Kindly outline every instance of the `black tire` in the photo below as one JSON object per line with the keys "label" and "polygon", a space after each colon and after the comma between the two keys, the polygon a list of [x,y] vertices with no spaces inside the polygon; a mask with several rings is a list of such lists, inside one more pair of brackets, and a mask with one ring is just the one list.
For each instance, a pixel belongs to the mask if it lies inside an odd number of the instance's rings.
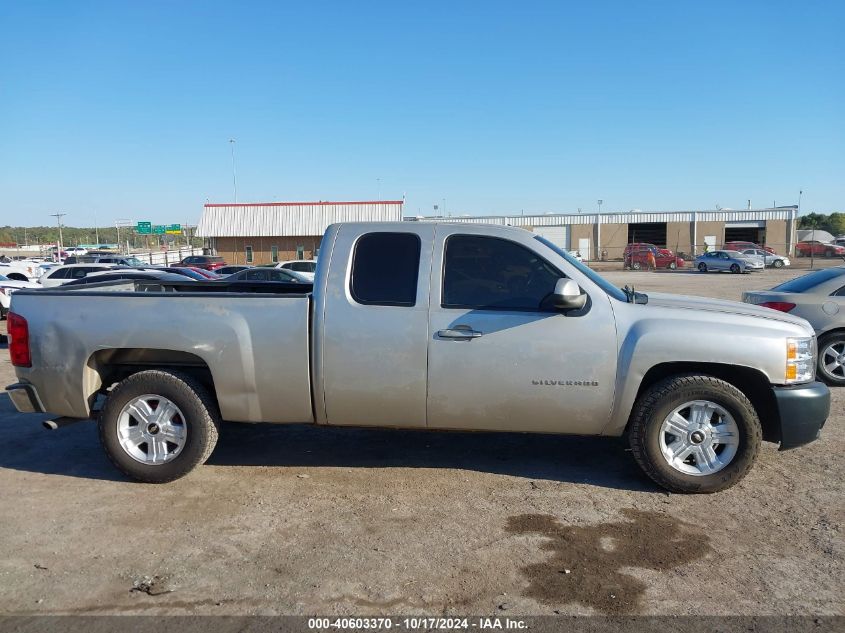
{"label": "black tire", "polygon": [[741,268],[738,264],[734,263],[735,264],[732,264],[730,268],[730,272],[734,274],[739,274],[741,271],[742,273]]}
{"label": "black tire", "polygon": [[697,269],[698,267],[699,272],[706,273],[708,272],[708,269],[706,263],[702,262],[700,263],[699,263]]}
{"label": "black tire", "polygon": [[677,266],[676,262],[670,262],[667,267],[668,269],[673,270],[677,268]]}
{"label": "black tire", "polygon": [[636,261],[631,264],[631,268],[634,270],[640,270],[641,268],[641,263]]}
{"label": "black tire", "polygon": [[[194,378],[176,371],[166,370],[149,370],[136,373],[119,383],[110,393],[98,420],[100,441],[109,458],[118,469],[131,478],[144,483],[166,483],[182,477],[207,460],[216,445],[220,423],[220,418],[215,398]],[[163,396],[175,404],[183,414],[186,431],[185,443],[180,453],[170,461],[154,465],[142,463],[132,458],[122,447],[118,438],[118,420],[123,407],[136,397],[147,394],[153,394]]]}
{"label": "black tire", "polygon": [[[635,405],[629,426],[629,441],[635,459],[646,474],[659,485],[673,492],[686,493],[711,493],[727,489],[739,482],[751,469],[759,451],[762,439],[762,428],[755,409],[746,396],[731,384],[711,376],[701,375],[680,375],[665,379],[651,387],[641,396]],[[721,470],[709,475],[695,475],[683,473],[671,466],[663,456],[660,446],[660,431],[663,420],[676,408],[688,401],[706,399],[723,407],[735,420],[739,433],[737,452],[731,461]]]}
{"label": "black tire", "polygon": [[772,265],[775,268],[781,268],[785,265],[784,264],[783,260],[779,259],[775,259]]}
{"label": "black tire", "polygon": [[824,258],[831,258],[834,254],[832,250],[828,249],[824,251]]}
{"label": "black tire", "polygon": [[845,332],[838,332],[820,337],[818,341],[818,349],[817,374],[818,378],[830,386],[845,386],[845,379],[829,373],[825,365],[824,354],[824,350],[831,345],[837,345],[841,343],[845,343]]}

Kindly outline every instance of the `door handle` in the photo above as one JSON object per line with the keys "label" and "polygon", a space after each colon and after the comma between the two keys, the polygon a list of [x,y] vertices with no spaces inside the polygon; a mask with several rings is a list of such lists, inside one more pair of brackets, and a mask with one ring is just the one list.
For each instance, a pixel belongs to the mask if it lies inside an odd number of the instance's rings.
{"label": "door handle", "polygon": [[437,333],[439,338],[458,340],[465,340],[477,338],[482,336],[482,332],[473,330],[468,326],[463,326],[459,325],[452,328],[440,330]]}

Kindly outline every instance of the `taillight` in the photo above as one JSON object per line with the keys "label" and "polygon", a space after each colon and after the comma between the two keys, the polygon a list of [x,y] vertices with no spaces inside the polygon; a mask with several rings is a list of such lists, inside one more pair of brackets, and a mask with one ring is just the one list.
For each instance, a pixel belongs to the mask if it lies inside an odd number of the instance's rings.
{"label": "taillight", "polygon": [[9,350],[12,365],[18,367],[32,367],[29,340],[28,324],[25,318],[15,313],[11,312],[8,314],[7,329],[9,341]]}
{"label": "taillight", "polygon": [[760,306],[765,307],[784,312],[788,312],[795,308],[796,304],[788,302],[769,301],[771,302],[764,302],[759,304]]}

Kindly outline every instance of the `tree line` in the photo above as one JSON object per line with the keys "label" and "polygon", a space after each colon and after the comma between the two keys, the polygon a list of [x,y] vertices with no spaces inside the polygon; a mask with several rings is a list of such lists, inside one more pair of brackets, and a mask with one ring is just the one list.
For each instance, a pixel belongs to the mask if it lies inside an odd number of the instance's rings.
{"label": "tree line", "polygon": [[798,229],[816,229],[826,231],[835,236],[845,235],[845,213],[835,212],[830,214],[810,213],[799,217]]}
{"label": "tree line", "polygon": [[[0,243],[16,243],[22,246],[28,244],[56,244],[59,240],[59,229],[55,226],[21,227],[4,226],[0,228]],[[67,227],[63,226],[61,232],[63,246],[75,246],[81,244],[91,244],[100,243],[107,244],[118,243],[118,230],[114,227],[104,227],[96,229],[92,227]],[[162,238],[168,243],[174,241],[183,246],[185,242],[184,235],[149,236],[137,235],[132,228],[120,228],[120,242],[125,243],[128,238],[132,246],[157,248]],[[191,238],[193,246],[202,246],[202,238]]]}

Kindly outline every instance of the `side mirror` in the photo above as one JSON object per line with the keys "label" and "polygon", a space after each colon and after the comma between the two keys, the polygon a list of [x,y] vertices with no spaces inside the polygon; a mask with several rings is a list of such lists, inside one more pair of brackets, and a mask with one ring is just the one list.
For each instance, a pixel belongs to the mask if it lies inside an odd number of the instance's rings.
{"label": "side mirror", "polygon": [[554,308],[558,310],[569,310],[580,309],[584,307],[586,303],[587,295],[582,293],[578,285],[573,279],[561,278],[557,280],[553,294],[551,298],[551,303]]}

